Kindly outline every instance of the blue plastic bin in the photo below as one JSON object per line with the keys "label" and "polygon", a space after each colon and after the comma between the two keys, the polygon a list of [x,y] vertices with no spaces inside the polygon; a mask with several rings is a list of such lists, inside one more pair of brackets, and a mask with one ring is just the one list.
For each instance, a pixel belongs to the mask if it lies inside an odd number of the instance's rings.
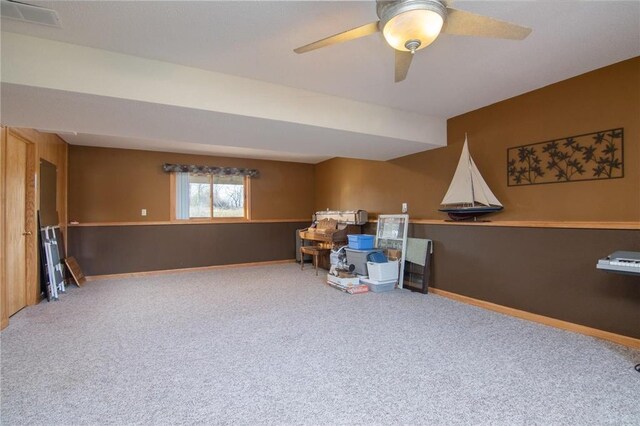
{"label": "blue plastic bin", "polygon": [[375,236],[374,235],[360,234],[356,234],[352,235],[348,235],[348,246],[350,249],[361,250],[366,250],[373,249]]}

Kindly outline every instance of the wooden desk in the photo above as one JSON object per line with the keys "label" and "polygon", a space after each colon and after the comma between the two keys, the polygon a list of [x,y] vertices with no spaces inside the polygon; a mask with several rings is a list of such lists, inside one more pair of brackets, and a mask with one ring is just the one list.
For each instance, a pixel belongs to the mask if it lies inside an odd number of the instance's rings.
{"label": "wooden desk", "polygon": [[[327,220],[325,219],[310,227],[298,231],[300,239],[302,240],[302,245],[305,249],[310,251],[303,253],[314,256],[314,265],[316,269],[320,267],[328,270],[330,266],[329,254],[331,250],[346,244],[348,234],[362,234],[362,227],[358,225],[349,225]],[[311,242],[311,245],[305,246],[305,241]],[[303,254],[302,247],[299,253]]]}

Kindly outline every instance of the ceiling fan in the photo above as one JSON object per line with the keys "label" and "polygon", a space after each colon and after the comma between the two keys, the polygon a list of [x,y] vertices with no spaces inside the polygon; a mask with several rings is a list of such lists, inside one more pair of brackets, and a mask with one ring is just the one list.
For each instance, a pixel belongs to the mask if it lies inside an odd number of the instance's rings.
{"label": "ceiling fan", "polygon": [[440,33],[519,40],[526,38],[532,29],[468,12],[447,7],[445,0],[400,0],[396,1],[376,0],[379,20],[325,38],[295,49],[295,53],[303,53],[320,48],[370,35],[380,31],[389,45],[395,49],[395,83],[405,79],[415,52],[428,46],[437,38]]}

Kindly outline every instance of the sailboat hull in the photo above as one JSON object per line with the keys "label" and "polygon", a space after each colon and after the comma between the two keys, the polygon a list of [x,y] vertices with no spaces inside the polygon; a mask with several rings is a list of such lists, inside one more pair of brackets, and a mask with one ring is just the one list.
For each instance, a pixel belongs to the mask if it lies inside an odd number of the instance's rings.
{"label": "sailboat hull", "polygon": [[504,208],[501,206],[477,206],[473,207],[458,207],[442,208],[438,210],[447,213],[452,220],[456,221],[471,220],[484,215],[491,213],[498,212]]}

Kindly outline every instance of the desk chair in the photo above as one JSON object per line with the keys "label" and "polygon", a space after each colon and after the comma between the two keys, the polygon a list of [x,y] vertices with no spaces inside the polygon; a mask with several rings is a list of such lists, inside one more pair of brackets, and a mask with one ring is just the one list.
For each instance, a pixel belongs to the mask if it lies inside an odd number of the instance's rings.
{"label": "desk chair", "polygon": [[305,269],[304,268],[304,255],[309,255],[313,256],[313,264],[315,268],[316,272],[316,277],[318,274],[318,270],[319,256],[329,251],[329,249],[321,248],[317,246],[300,246],[301,262],[301,270]]}

